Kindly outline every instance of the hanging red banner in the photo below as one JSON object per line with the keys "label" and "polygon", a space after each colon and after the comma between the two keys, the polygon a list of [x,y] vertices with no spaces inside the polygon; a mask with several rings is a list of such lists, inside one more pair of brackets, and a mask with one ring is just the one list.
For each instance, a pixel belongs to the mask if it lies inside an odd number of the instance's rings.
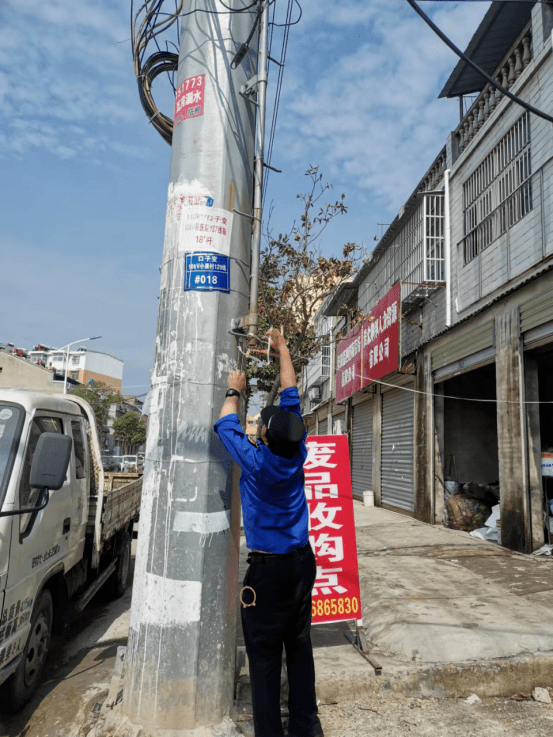
{"label": "hanging red banner", "polygon": [[317,562],[317,575],[312,596],[312,623],[317,624],[356,619],[360,624],[362,619],[350,465],[347,434],[324,436],[309,436],[306,440],[308,456],[304,465],[305,487],[310,516],[309,527],[310,540]]}
{"label": "hanging red banner", "polygon": [[361,386],[364,387],[370,384],[372,380],[380,379],[388,374],[398,370],[400,357],[400,282],[396,282],[383,298],[375,305],[364,319],[362,325],[362,377]]}
{"label": "hanging red banner", "polygon": [[336,402],[342,401],[361,389],[362,365],[362,333],[361,326],[359,325],[352,329],[348,335],[337,345],[336,372]]}

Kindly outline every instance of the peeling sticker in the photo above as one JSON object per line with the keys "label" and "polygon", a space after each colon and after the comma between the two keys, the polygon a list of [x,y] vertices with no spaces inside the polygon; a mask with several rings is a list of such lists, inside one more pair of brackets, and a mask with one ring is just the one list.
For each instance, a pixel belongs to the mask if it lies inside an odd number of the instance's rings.
{"label": "peeling sticker", "polygon": [[201,513],[180,511],[175,514],[175,518],[173,526],[173,530],[177,532],[196,532],[203,535],[220,532],[230,528],[230,510],[223,510],[218,512],[206,513]]}
{"label": "peeling sticker", "polygon": [[161,626],[179,625],[200,621],[202,590],[202,585],[200,581],[185,581],[166,578],[150,573],[145,573],[138,594],[135,598],[137,605],[135,610],[131,612],[131,627],[137,630],[140,623]]}

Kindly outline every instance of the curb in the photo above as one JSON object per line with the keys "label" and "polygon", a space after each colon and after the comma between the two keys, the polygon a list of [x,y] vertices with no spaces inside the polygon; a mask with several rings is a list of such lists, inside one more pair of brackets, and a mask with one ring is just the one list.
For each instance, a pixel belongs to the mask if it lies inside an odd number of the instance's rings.
{"label": "curb", "polygon": [[376,676],[368,669],[364,676],[357,667],[353,672],[342,671],[320,675],[317,679],[317,696],[323,702],[334,702],[338,699],[353,699],[368,696],[381,696],[400,694],[406,697],[447,698],[465,698],[474,693],[481,698],[498,697],[508,697],[517,693],[531,693],[536,686],[547,687],[553,685],[553,652],[538,656],[530,655],[476,662],[441,664],[405,668],[382,656],[377,656],[383,667],[382,675]]}

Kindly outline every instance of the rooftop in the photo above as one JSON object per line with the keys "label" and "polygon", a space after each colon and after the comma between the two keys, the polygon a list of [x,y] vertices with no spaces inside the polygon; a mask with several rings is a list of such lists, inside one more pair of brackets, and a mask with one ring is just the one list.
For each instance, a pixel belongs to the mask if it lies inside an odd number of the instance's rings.
{"label": "rooftop", "polygon": [[[513,2],[509,0],[493,1],[473,36],[465,51],[466,55],[487,73],[491,76],[497,69],[500,63],[530,20],[534,2]],[[485,78],[464,61],[460,59],[450,76],[440,94],[438,98],[451,98],[480,92],[487,82]]]}

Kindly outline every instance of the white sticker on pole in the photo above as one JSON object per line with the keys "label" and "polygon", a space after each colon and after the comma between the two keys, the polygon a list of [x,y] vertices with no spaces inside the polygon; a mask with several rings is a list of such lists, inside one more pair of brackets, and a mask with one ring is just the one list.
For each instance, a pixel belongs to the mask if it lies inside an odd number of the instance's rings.
{"label": "white sticker on pole", "polygon": [[179,218],[180,222],[178,248],[180,252],[212,251],[226,256],[230,256],[230,247],[233,218],[233,213],[220,208],[191,205],[181,209]]}

